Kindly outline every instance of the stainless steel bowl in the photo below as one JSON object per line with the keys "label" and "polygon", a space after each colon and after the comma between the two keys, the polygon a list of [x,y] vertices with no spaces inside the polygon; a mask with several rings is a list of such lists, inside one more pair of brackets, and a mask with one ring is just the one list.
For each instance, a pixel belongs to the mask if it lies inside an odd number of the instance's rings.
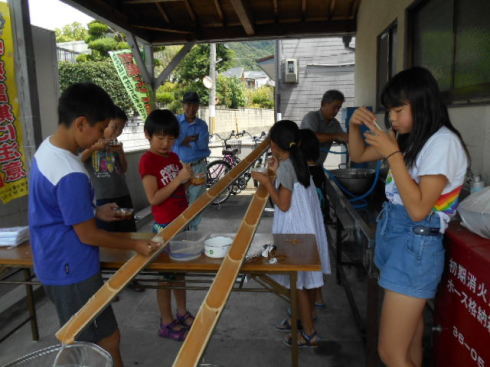
{"label": "stainless steel bowl", "polygon": [[375,174],[375,170],[367,168],[346,168],[344,169],[331,170],[331,173],[335,175],[335,176],[342,186],[346,188],[350,192],[355,195],[361,195],[365,193],[372,185]]}

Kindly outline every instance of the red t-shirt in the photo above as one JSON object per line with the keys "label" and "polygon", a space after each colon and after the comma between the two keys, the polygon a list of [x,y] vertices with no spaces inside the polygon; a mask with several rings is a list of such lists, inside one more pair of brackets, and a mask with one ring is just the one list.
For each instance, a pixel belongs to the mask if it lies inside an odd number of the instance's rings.
{"label": "red t-shirt", "polygon": [[[147,175],[154,176],[157,180],[158,190],[169,184],[178,174],[182,166],[179,158],[176,154],[172,152],[166,157],[148,151],[140,158],[139,171],[141,178]],[[188,205],[184,185],[180,185],[167,199],[158,205],[152,205],[152,213],[156,222],[160,224],[167,224],[171,222],[185,210]]]}

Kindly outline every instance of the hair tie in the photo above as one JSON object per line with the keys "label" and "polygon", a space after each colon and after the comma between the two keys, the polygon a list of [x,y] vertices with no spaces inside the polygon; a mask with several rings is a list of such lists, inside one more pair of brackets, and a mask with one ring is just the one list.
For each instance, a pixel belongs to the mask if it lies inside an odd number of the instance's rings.
{"label": "hair tie", "polygon": [[294,141],[289,143],[289,147],[290,149],[294,146],[296,145],[296,141],[295,143]]}

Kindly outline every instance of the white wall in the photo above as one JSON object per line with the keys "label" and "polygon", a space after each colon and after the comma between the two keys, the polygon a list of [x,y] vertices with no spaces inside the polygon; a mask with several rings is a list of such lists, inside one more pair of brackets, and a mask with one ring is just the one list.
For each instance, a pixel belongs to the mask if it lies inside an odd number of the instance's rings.
{"label": "white wall", "polygon": [[[403,62],[405,57],[406,23],[405,10],[414,0],[362,0],[359,10],[356,39],[355,94],[356,105],[375,105],[376,93],[376,78],[377,36],[396,19],[398,23],[398,38],[396,54],[397,62],[396,69],[400,72],[404,67]],[[490,186],[490,105],[476,105],[464,107],[449,107],[451,120],[461,133],[469,149],[472,161],[472,172],[482,174],[486,184]]]}
{"label": "white wall", "polygon": [[375,106],[376,100],[376,94],[377,36],[387,28],[393,21],[397,20],[398,24],[398,49],[396,53],[397,64],[395,68],[399,71],[403,69],[406,21],[405,16],[405,10],[414,0],[362,0],[358,14],[357,22],[356,43],[355,87],[356,105],[366,105]]}

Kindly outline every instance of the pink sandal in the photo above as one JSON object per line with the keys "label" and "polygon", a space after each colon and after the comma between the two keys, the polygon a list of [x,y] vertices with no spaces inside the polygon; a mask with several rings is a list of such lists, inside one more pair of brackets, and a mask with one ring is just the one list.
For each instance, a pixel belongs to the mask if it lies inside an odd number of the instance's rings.
{"label": "pink sandal", "polygon": [[165,324],[161,323],[160,325],[159,334],[160,337],[167,338],[177,341],[182,341],[186,338],[188,331],[187,327],[182,327],[182,326],[178,320],[173,320],[170,324]]}
{"label": "pink sandal", "polygon": [[176,317],[176,321],[180,323],[183,326],[188,329],[190,329],[193,323],[195,318],[191,313],[187,311],[184,315],[179,315],[177,312]]}

